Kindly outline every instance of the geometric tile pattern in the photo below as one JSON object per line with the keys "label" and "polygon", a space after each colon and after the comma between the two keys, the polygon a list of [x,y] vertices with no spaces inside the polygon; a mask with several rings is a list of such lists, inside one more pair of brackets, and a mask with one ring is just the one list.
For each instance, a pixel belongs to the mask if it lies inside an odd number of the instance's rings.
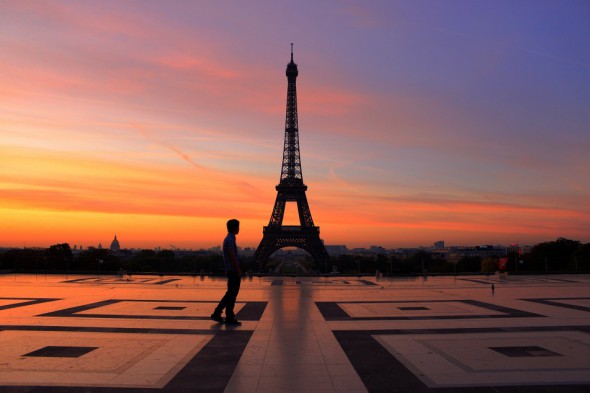
{"label": "geometric tile pattern", "polygon": [[[208,328],[156,327],[132,327],[0,324],[0,392],[79,392],[81,387],[86,392],[128,392],[132,389],[156,389],[163,392],[223,392],[252,334],[251,330],[220,325],[210,321],[209,314],[218,301],[155,299],[110,299],[43,313],[44,317],[102,318],[106,320],[130,319],[196,321],[205,321]],[[267,301],[236,303],[237,316],[244,321],[257,321],[262,317]],[[35,300],[9,305],[15,308],[50,300],[9,298],[13,300]]]}
{"label": "geometric tile pattern", "polygon": [[452,300],[424,300],[414,301],[410,300],[400,301],[352,301],[330,302],[315,302],[326,321],[390,320],[418,320],[441,319],[506,318],[519,318],[542,317],[541,315],[525,311],[475,300],[465,299]]}
{"label": "geometric tile pattern", "polygon": [[[219,301],[170,300],[109,299],[102,301],[69,308],[50,312],[39,315],[45,317],[71,317],[98,318],[151,319],[192,320],[209,320],[211,311]],[[235,310],[237,317],[242,320],[259,320],[267,302],[243,302],[237,301]],[[177,311],[168,314],[154,313],[153,310]],[[175,306],[166,306],[172,302]]]}
{"label": "geometric tile pattern", "polygon": [[58,392],[119,393],[177,392],[260,393],[281,391],[299,393],[456,393],[578,393],[590,391],[590,286],[588,276],[521,276],[500,279],[492,292],[487,277],[463,279],[452,278],[362,280],[352,277],[264,277],[245,279],[235,308],[244,325],[236,327],[213,323],[208,316],[226,287],[223,279],[180,277],[163,278],[135,276],[128,282],[110,277],[89,277],[51,282],[36,293],[47,297],[26,297],[37,287],[20,284],[16,275],[9,281],[18,283],[6,288],[0,275],[0,288],[14,297],[0,299],[0,393]]}
{"label": "geometric tile pattern", "polygon": [[[152,334],[147,329],[145,333],[104,333],[89,335],[83,332],[50,332],[4,331],[0,333],[0,340],[3,345],[3,364],[10,365],[10,370],[0,364],[0,386],[0,392],[81,392],[93,393],[104,392],[127,392],[131,389],[158,389],[162,393],[223,392],[253,331],[234,331],[226,330],[201,334]],[[87,350],[86,354],[76,357],[63,355],[82,343],[94,344],[94,347],[80,347],[80,351]],[[47,342],[73,344],[60,346],[46,346]],[[24,357],[25,348],[39,348]],[[215,370],[215,377],[211,378],[211,370]]]}
{"label": "geometric tile pattern", "polygon": [[[531,328],[513,329],[451,329],[445,332],[435,329],[428,329],[401,331],[390,330],[370,331],[334,331],[335,336],[363,381],[369,392],[405,391],[412,392],[430,392],[434,389],[470,387],[469,392],[497,392],[514,385],[520,386],[530,384],[531,378],[544,387],[530,390],[554,393],[586,391],[590,383],[590,336],[584,332],[588,327],[580,329],[572,328],[540,329]],[[562,386],[564,381],[577,381],[578,386]],[[517,345],[528,342],[532,345]],[[495,386],[489,391],[487,386]]]}

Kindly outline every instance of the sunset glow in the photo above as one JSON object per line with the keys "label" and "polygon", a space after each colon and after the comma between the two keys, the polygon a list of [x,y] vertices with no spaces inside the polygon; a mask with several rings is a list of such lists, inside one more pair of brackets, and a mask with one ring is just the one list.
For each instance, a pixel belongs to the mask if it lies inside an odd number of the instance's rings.
{"label": "sunset glow", "polygon": [[409,247],[444,240],[448,245],[531,244],[565,237],[590,243],[590,8],[586,2],[474,2],[468,1],[286,2],[260,1],[239,3],[166,1],[3,1],[0,5],[0,246],[46,246],[57,243],[87,246],[108,245],[116,233],[123,248],[162,247],[196,248],[217,246],[225,236],[225,220],[237,217],[242,223],[239,241],[241,247],[256,247],[271,215],[281,169],[286,93],[285,71],[291,42],[295,43],[294,59],[300,69],[297,87],[302,169],[312,215],[326,245]]}

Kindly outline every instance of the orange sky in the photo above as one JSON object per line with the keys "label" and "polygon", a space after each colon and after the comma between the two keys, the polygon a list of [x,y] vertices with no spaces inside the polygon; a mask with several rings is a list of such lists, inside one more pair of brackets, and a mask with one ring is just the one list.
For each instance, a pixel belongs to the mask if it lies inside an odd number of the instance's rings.
{"label": "orange sky", "polygon": [[116,233],[123,247],[163,247],[198,248],[219,245],[225,233],[225,220],[235,217],[243,223],[238,244],[255,248],[271,215],[281,168],[286,92],[285,66],[289,60],[289,43],[295,41],[295,62],[299,65],[298,96],[302,167],[312,214],[326,244],[345,244],[351,247],[410,247],[445,240],[448,245],[535,243],[563,236],[590,243],[590,132],[590,83],[587,15],[573,5],[531,13],[535,2],[516,5],[476,5],[466,2],[460,8],[387,2],[355,6],[307,2],[286,6],[263,2],[229,8],[215,4],[145,2],[141,9],[114,1],[91,3],[3,1],[0,7],[0,246],[46,246],[61,242],[85,246],[108,245]]}

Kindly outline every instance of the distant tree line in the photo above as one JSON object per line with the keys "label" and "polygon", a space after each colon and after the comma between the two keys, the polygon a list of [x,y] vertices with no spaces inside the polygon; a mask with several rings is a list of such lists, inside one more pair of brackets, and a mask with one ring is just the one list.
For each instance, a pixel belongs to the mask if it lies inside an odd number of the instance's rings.
{"label": "distant tree line", "polygon": [[[119,253],[114,253],[107,249],[100,249],[91,247],[78,253],[73,253],[68,243],[51,245],[48,249],[10,249],[0,254],[0,270],[19,272],[42,272],[53,273],[69,272],[114,274],[124,272],[129,274],[142,273],[174,274],[178,273],[195,274],[224,274],[224,266],[221,254],[202,251],[176,253],[172,250],[152,250],[148,249],[132,252],[124,250]],[[252,269],[252,261],[244,260],[247,269]]]}
{"label": "distant tree line", "polygon": [[499,262],[501,257],[506,257],[508,262],[506,271],[514,273],[533,273],[590,272],[590,243],[583,244],[579,241],[562,238],[553,241],[540,243],[531,248],[530,253],[522,254],[511,252],[506,256],[500,255],[486,257],[474,256],[465,256],[454,262],[449,262],[438,253],[432,253],[426,250],[402,257],[394,254],[379,254],[375,256],[342,255],[329,261],[328,272],[335,271],[345,274],[370,274],[378,271],[384,274],[431,274],[491,273],[499,270]]}
{"label": "distant tree line", "polygon": [[[509,268],[514,269],[521,269],[525,271],[548,272],[569,272],[573,271],[584,272],[590,272],[590,243],[583,244],[579,241],[571,240],[559,237],[556,241],[546,242],[535,245],[528,254],[518,256],[513,254],[509,258]],[[518,259],[523,261],[517,266],[511,265],[510,260],[516,261]]]}
{"label": "distant tree line", "polygon": [[[51,245],[48,249],[11,249],[0,253],[0,270],[19,272],[44,272],[115,273],[123,271],[127,273],[188,274],[223,274],[223,260],[221,254],[203,251],[187,252],[176,252],[172,250],[143,250],[136,252],[125,251],[114,253],[107,249],[90,248],[74,254],[68,243]],[[304,258],[304,262],[311,272],[322,273],[337,272],[343,274],[374,274],[378,271],[384,274],[440,274],[489,273],[498,271],[500,255],[483,258],[476,256],[465,256],[455,262],[449,262],[437,253],[421,251],[402,257],[392,254],[362,255],[341,255],[327,261],[324,266],[314,266],[311,256]],[[507,271],[522,273],[590,272],[590,243],[583,244],[579,241],[559,238],[553,241],[536,244],[528,253],[521,255],[513,251],[507,255],[508,260]],[[244,271],[258,272],[260,268],[252,258],[243,258]],[[263,270],[267,271],[278,262],[272,259]]]}

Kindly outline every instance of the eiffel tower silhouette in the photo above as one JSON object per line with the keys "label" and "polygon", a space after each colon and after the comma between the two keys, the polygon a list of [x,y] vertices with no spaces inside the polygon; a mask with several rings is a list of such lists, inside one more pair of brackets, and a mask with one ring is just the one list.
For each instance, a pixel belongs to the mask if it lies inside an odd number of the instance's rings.
{"label": "eiffel tower silhouette", "polygon": [[[315,226],[312,217],[306,196],[307,187],[303,182],[300,157],[296,89],[296,79],[298,75],[298,69],[293,60],[293,44],[291,44],[291,62],[287,65],[286,74],[288,82],[284,145],[282,166],[280,182],[276,187],[277,195],[269,224],[263,228],[263,237],[253,257],[262,267],[268,258],[276,251],[285,247],[296,247],[307,251],[314,259],[317,268],[321,268],[322,262],[326,262],[329,257],[326,249],[319,236],[319,227]],[[286,205],[287,202],[297,202],[300,226],[286,226],[282,224]]]}

